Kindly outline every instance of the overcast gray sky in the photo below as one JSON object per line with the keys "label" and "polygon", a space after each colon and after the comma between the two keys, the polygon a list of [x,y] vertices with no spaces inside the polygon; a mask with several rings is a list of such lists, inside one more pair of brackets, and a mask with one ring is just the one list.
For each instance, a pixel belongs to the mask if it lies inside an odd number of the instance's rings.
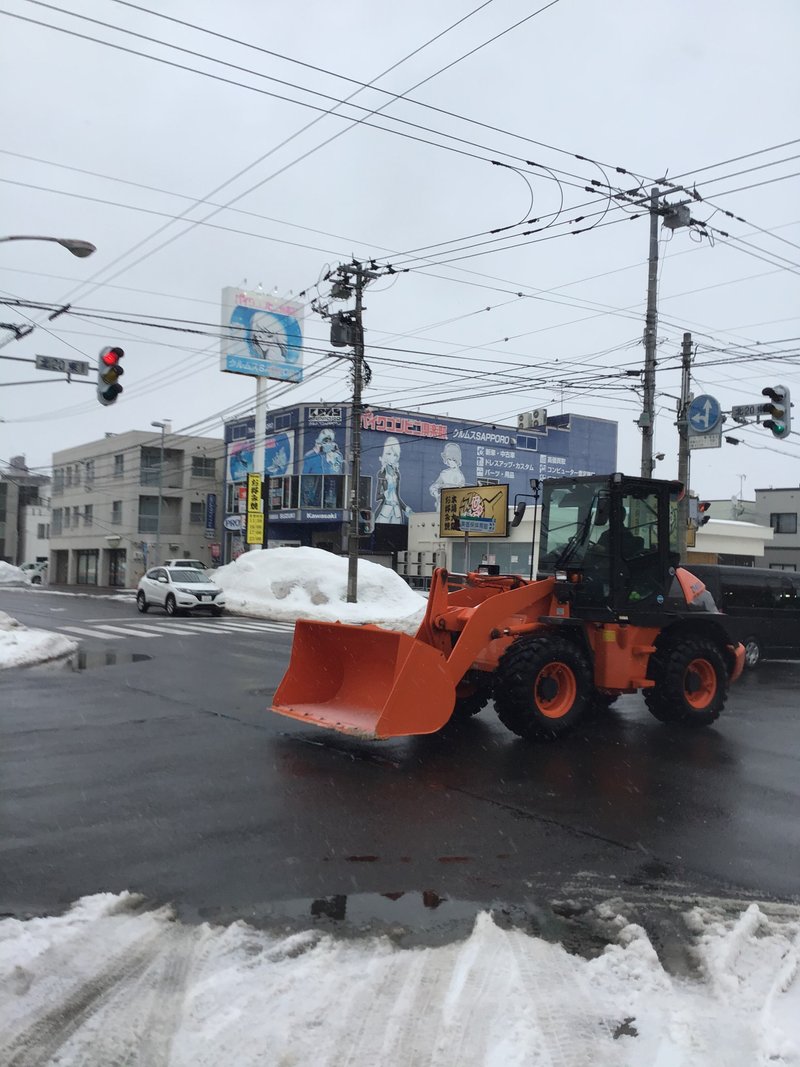
{"label": "overcast gray sky", "polygon": [[[253,381],[218,371],[219,291],[228,284],[312,296],[325,269],[354,255],[412,268],[369,289],[365,322],[373,380],[366,401],[468,418],[513,422],[518,412],[540,406],[619,420],[621,470],[639,473],[638,380],[622,373],[642,366],[649,220],[586,186],[594,181],[630,190],[663,177],[696,184],[704,199],[691,210],[719,231],[712,244],[695,229],[661,233],[657,451],[667,454],[656,473],[674,478],[677,470],[674,414],[681,335],[690,329],[698,345],[693,391],[717,396],[723,408],[757,399],[763,386],[781,381],[796,390],[800,431],[800,325],[799,86],[800,8],[794,0],[691,2],[464,0],[276,4],[174,0],[148,9],[113,0],[73,0],[69,5],[7,0],[0,25],[4,118],[0,159],[3,199],[0,235],[37,234],[90,239],[99,251],[82,261],[52,243],[0,244],[0,290],[4,298],[73,306],[53,322],[31,308],[3,306],[3,323],[44,322],[28,338],[4,344],[0,355],[31,358],[37,353],[95,361],[101,345],[120,344],[126,351],[123,397],[103,409],[87,385],[58,383],[0,388],[0,461],[23,452],[31,466],[48,466],[53,451],[169,417],[175,430],[220,434],[222,409],[245,411],[251,404]],[[703,496],[751,495],[755,487],[799,484],[800,434],[779,443],[763,427],[735,431],[744,444],[693,453],[692,485]],[[347,367],[327,357],[327,325],[309,309],[305,318],[307,382],[297,387],[271,385],[272,404],[347,399]],[[29,364],[0,359],[0,383],[50,377]],[[189,322],[208,323],[208,336],[180,332]],[[177,331],[142,325],[167,320]]]}

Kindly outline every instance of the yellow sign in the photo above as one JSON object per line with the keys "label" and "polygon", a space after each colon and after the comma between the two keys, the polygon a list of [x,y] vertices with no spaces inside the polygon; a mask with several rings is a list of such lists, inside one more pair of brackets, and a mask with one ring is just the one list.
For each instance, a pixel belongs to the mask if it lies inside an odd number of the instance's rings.
{"label": "yellow sign", "polygon": [[261,512],[261,488],[262,480],[260,475],[250,473],[247,477],[247,509],[248,513]]}
{"label": "yellow sign", "polygon": [[508,484],[500,485],[470,486],[454,489],[442,489],[440,496],[440,537],[457,537],[484,538],[508,536]]}
{"label": "yellow sign", "polygon": [[248,512],[246,524],[246,544],[262,544],[264,539],[264,515],[259,512]]}

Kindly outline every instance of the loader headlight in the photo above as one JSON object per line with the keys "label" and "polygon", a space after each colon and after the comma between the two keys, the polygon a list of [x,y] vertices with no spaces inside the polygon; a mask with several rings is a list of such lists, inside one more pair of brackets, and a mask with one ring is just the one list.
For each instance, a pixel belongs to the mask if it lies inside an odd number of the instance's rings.
{"label": "loader headlight", "polygon": [[567,570],[555,570],[555,577],[556,581],[561,582],[567,582]]}

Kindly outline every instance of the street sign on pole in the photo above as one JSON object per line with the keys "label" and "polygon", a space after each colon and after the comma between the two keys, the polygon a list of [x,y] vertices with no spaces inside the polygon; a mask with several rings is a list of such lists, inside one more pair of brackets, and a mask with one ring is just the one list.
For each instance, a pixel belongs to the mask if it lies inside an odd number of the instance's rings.
{"label": "street sign on pole", "polygon": [[704,394],[693,399],[688,407],[687,418],[689,435],[696,434],[707,434],[715,429],[721,419],[721,408],[718,400],[711,396]]}
{"label": "street sign on pole", "polygon": [[250,473],[247,477],[247,509],[248,513],[261,512],[261,488],[262,480],[260,474],[254,473]]}
{"label": "street sign on pole", "polygon": [[35,355],[35,362],[36,368],[39,369],[75,375],[81,375],[88,376],[89,372],[89,363],[85,361],[64,359],[56,357],[51,357],[43,355]]}
{"label": "street sign on pole", "polygon": [[721,447],[722,441],[722,434],[720,430],[715,432],[699,434],[690,434],[688,437],[688,445],[691,450],[700,449],[717,448]]}
{"label": "street sign on pole", "polygon": [[736,421],[743,421],[748,417],[754,417],[763,413],[764,403],[750,404],[736,405],[731,408],[731,416]]}

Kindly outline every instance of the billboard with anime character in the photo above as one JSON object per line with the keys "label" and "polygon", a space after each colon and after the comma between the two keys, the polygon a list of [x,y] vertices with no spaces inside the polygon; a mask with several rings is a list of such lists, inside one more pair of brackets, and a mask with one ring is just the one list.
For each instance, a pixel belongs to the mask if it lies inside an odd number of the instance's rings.
{"label": "billboard with anime character", "polygon": [[570,415],[548,420],[547,426],[528,432],[505,426],[463,422],[449,418],[373,409],[361,414],[361,475],[371,479],[371,502],[374,524],[407,524],[410,515],[418,511],[440,511],[442,492],[470,486],[508,484],[511,504],[516,493],[530,492],[529,479],[609,473],[617,469],[617,425],[609,420]]}
{"label": "billboard with anime character", "polygon": [[[294,430],[269,434],[265,439],[265,449],[264,474],[271,477],[279,477],[292,472],[292,464],[294,456]],[[248,474],[253,473],[254,453],[254,439],[233,441],[228,447],[228,459],[227,482],[237,482],[245,480]]]}
{"label": "billboard with anime character", "polygon": [[234,287],[226,287],[222,294],[222,319],[221,370],[228,372],[300,383],[303,379],[302,318],[303,306],[259,292],[250,292]]}

